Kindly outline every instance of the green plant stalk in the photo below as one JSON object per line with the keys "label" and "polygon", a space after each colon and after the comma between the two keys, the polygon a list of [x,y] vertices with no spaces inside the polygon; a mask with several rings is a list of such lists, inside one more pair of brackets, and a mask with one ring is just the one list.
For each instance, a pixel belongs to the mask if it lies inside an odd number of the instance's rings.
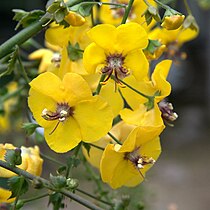
{"label": "green plant stalk", "polygon": [[26,199],[21,199],[21,200],[24,204],[29,202],[37,200],[45,197],[49,196],[49,193],[43,193],[43,194],[33,197]]}
{"label": "green plant stalk", "polygon": [[85,199],[65,189],[58,189],[53,186],[49,181],[41,177],[33,175],[33,174],[28,173],[28,172],[21,169],[17,167],[13,167],[8,163],[4,161],[0,160],[0,167],[2,167],[11,171],[19,175],[19,176],[23,176],[28,179],[33,180],[38,180],[42,183],[44,187],[50,190],[57,192],[59,192],[64,195],[75,201],[88,208],[94,210],[102,210],[101,208],[97,206]]}
{"label": "green plant stalk", "polygon": [[134,0],[130,0],[125,11],[123,18],[121,22],[121,24],[125,24],[131,10]]}
{"label": "green plant stalk", "polygon": [[171,7],[168,6],[164,4],[158,0],[154,0],[159,6],[166,10],[171,10]]}
{"label": "green plant stalk", "polygon": [[102,74],[100,80],[96,89],[94,95],[99,95],[100,91],[102,87],[101,82],[103,82],[106,76],[105,74]]}
{"label": "green plant stalk", "polygon": [[142,96],[146,98],[150,101],[153,100],[154,97],[153,96],[149,96],[137,90],[128,84],[126,83],[122,80],[119,81],[135,92]]}
{"label": "green plant stalk", "polygon": [[55,163],[59,165],[59,166],[63,165],[63,163],[55,159],[40,152],[40,156]]}
{"label": "green plant stalk", "polygon": [[117,143],[121,145],[123,144],[114,136],[109,132],[108,131],[108,135]]}
{"label": "green plant stalk", "polygon": [[188,4],[187,0],[184,0],[184,4],[188,14],[191,15],[192,15],[192,12]]}
{"label": "green plant stalk", "polygon": [[49,22],[49,19],[45,19],[43,18],[27,27],[23,29],[15,35],[9,39],[0,46],[0,59],[12,52],[13,47],[16,45],[18,45],[18,46],[22,44],[30,38],[32,37],[40,31],[41,31],[46,24],[47,23]]}
{"label": "green plant stalk", "polygon": [[113,204],[98,198],[82,190],[77,188],[76,191],[77,191],[92,198],[101,202],[110,206],[113,206]]}
{"label": "green plant stalk", "polygon": [[18,53],[18,58],[17,58],[19,63],[21,72],[25,80],[29,85],[30,81],[29,77],[28,77],[22,62],[19,54]]}
{"label": "green plant stalk", "polygon": [[89,145],[98,149],[104,151],[104,148],[101,147],[91,143],[88,143]]}

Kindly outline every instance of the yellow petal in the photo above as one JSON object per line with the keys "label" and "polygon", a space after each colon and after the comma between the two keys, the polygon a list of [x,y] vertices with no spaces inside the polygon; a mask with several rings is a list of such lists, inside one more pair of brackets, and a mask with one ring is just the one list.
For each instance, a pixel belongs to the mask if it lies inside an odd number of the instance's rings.
{"label": "yellow petal", "polygon": [[92,97],[92,93],[88,84],[81,76],[75,73],[66,73],[64,77],[62,83],[64,94],[65,96],[64,101],[68,102],[69,106],[73,106],[79,101],[88,99]]}
{"label": "yellow petal", "polygon": [[44,95],[36,91],[32,88],[31,88],[29,92],[28,103],[29,107],[32,112],[33,116],[39,125],[45,128],[47,127],[51,127],[52,123],[52,121],[48,121],[43,118],[42,115],[43,110],[46,109],[52,112],[56,112],[57,102],[52,99],[51,98]]}
{"label": "yellow petal", "polygon": [[[116,50],[119,51],[123,52],[125,54],[133,50],[146,48],[148,44],[148,37],[146,32],[144,28],[138,24],[136,23],[125,23],[127,24],[123,24],[117,27],[116,47]],[[112,35],[109,35],[109,41],[111,36]],[[109,45],[111,44],[110,42]]]}
{"label": "yellow petal", "polygon": [[124,102],[119,92],[120,91],[115,91],[115,87],[114,87],[115,85],[113,81],[111,81],[106,84],[107,85],[102,86],[101,93],[100,91],[100,96],[106,100],[109,104],[111,107],[113,111],[114,116],[117,116],[122,109],[124,105]]}
{"label": "yellow petal", "polygon": [[171,90],[171,86],[169,82],[166,81],[166,79],[168,75],[172,62],[171,60],[163,60],[163,61],[156,65],[155,69],[152,75],[152,81],[155,89],[160,91],[161,92],[161,96],[157,96],[156,99],[157,103],[158,102],[170,94]]}
{"label": "yellow petal", "polygon": [[46,72],[42,74],[41,74],[37,77],[34,79],[29,83],[32,88],[36,91],[51,98],[52,99],[58,102],[62,101],[63,98],[65,98],[63,94],[61,83],[61,80],[54,74],[50,72]]}
{"label": "yellow petal", "polygon": [[[64,153],[72,149],[77,146],[82,139],[79,126],[77,122],[71,117],[69,117],[66,121],[62,122],[60,122],[58,126],[57,125],[58,122],[56,121],[53,122],[54,125],[50,127],[46,128],[45,127],[44,134],[45,138],[47,143],[51,149],[58,153]],[[56,129],[55,129],[56,125],[57,127]],[[54,129],[54,132],[51,131],[53,131]]]}
{"label": "yellow petal", "polygon": [[106,134],[111,128],[112,124],[113,114],[111,109],[107,102],[106,102],[99,96],[94,96],[92,100],[83,101],[80,103],[76,105],[74,112],[74,118],[78,123],[80,127],[82,136],[82,140],[85,142],[91,142],[96,141]]}
{"label": "yellow petal", "polygon": [[107,183],[107,182],[109,183],[110,182],[114,172],[115,167],[121,162],[125,159],[124,158],[123,154],[118,153],[114,151],[114,144],[109,144],[105,149],[102,156],[100,164],[100,170],[101,176],[103,181]]}
{"label": "yellow petal", "polygon": [[113,53],[114,52],[113,48],[116,40],[117,32],[116,34],[116,29],[113,25],[107,24],[99,24],[88,31],[88,35],[93,42],[94,42],[100,47],[108,51],[109,52]]}
{"label": "yellow petal", "polygon": [[1,188],[0,189],[0,203],[9,203],[13,202],[16,198],[13,198],[9,199],[9,198],[12,194],[12,192],[8,190]]}
{"label": "yellow petal", "polygon": [[124,65],[130,70],[132,75],[138,80],[142,80],[146,77],[148,76],[149,65],[148,60],[147,60],[145,55],[144,54],[141,50],[135,50],[137,51],[130,52],[130,53],[126,55],[125,59],[125,63]]}
{"label": "yellow petal", "polygon": [[105,65],[106,57],[104,50],[100,47],[98,47],[95,43],[91,43],[85,50],[83,56],[83,63],[86,71],[90,74],[94,74],[96,71],[97,66],[104,63]]}

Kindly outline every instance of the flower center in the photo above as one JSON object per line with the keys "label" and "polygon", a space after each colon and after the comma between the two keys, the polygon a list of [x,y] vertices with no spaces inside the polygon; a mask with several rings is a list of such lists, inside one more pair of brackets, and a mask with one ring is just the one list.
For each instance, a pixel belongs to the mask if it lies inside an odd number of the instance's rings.
{"label": "flower center", "polygon": [[129,69],[128,69],[123,66],[125,58],[122,54],[111,54],[106,57],[106,64],[104,68],[103,67],[101,71],[104,75],[105,73],[107,76],[103,82],[100,84],[106,84],[109,79],[111,76],[112,75],[114,76],[115,82],[122,85],[122,82],[121,84],[120,79],[122,79],[129,75],[130,72]]}
{"label": "flower center", "polygon": [[45,120],[50,121],[58,120],[58,122],[55,127],[51,132],[50,134],[52,134],[58,126],[60,122],[64,122],[69,116],[73,116],[73,111],[74,111],[73,107],[71,107],[67,104],[69,103],[58,103],[57,106],[56,111],[54,112],[47,110],[46,108],[43,110],[41,115]]}
{"label": "flower center", "polygon": [[136,148],[135,150],[129,153],[126,153],[124,157],[127,160],[131,161],[135,167],[139,172],[144,179],[144,177],[142,173],[141,173],[140,169],[143,169],[145,165],[152,164],[156,163],[155,162],[155,161],[152,157],[142,156],[140,155],[139,150],[141,148]]}

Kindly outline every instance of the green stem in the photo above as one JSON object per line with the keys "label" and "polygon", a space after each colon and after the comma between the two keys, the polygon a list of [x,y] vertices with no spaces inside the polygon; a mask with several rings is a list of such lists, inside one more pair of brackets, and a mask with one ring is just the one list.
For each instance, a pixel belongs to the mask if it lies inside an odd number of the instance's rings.
{"label": "green stem", "polygon": [[4,102],[9,99],[16,96],[17,95],[21,93],[19,92],[23,90],[25,86],[21,86],[21,87],[14,91],[10,93],[5,95],[6,96],[1,97],[1,102]]}
{"label": "green stem", "polygon": [[188,14],[191,15],[192,15],[192,12],[187,1],[188,0],[184,0],[184,4]]}
{"label": "green stem", "polygon": [[113,204],[98,198],[99,197],[96,197],[82,190],[77,188],[76,191],[77,191],[92,198],[101,202],[108,205],[113,206]]}
{"label": "green stem", "polygon": [[159,6],[166,10],[171,10],[171,7],[168,6],[164,4],[158,0],[154,0]]}
{"label": "green stem", "polygon": [[49,19],[46,19],[42,18],[43,19],[39,19],[41,20],[30,25],[22,30],[5,42],[0,46],[0,59],[7,55],[7,54],[11,53],[14,46],[16,45],[20,45],[22,44],[30,38],[36,34],[43,29],[43,25],[44,25],[49,22]]}
{"label": "green stem", "polygon": [[101,208],[97,206],[85,199],[73,193],[68,190],[64,189],[58,189],[53,186],[49,181],[41,177],[33,175],[33,174],[28,173],[28,172],[21,169],[17,167],[13,167],[8,163],[4,161],[0,160],[0,167],[2,167],[11,171],[19,175],[19,176],[23,176],[28,179],[31,180],[38,180],[42,183],[44,187],[50,190],[57,192],[59,192],[64,195],[75,201],[88,208],[94,210],[102,210]]}
{"label": "green stem", "polygon": [[114,136],[109,132],[108,131],[108,135],[117,143],[121,145],[123,144]]}
{"label": "green stem", "polygon": [[19,53],[18,52],[18,57],[17,57],[20,67],[21,72],[24,78],[28,84],[30,83],[30,79],[28,77],[24,67],[21,60]]}
{"label": "green stem", "polygon": [[102,87],[101,82],[103,82],[106,76],[105,74],[102,74],[97,87],[94,93],[94,95],[99,95],[101,88]]}
{"label": "green stem", "polygon": [[149,96],[137,90],[122,80],[119,81],[135,92],[142,96],[146,98],[150,101],[153,100],[154,97],[153,96]]}
{"label": "green stem", "polygon": [[125,24],[131,10],[134,0],[130,0],[125,10],[125,12],[123,18],[121,22],[121,24]]}
{"label": "green stem", "polygon": [[104,148],[101,147],[91,143],[88,143],[89,145],[98,149],[104,151]]}
{"label": "green stem", "polygon": [[44,193],[44,194],[32,197],[32,198],[24,199],[20,200],[24,203],[26,203],[36,200],[49,196],[49,193]]}
{"label": "green stem", "polygon": [[55,163],[61,166],[62,164],[63,166],[63,163],[55,159],[40,152],[41,157],[42,157]]}

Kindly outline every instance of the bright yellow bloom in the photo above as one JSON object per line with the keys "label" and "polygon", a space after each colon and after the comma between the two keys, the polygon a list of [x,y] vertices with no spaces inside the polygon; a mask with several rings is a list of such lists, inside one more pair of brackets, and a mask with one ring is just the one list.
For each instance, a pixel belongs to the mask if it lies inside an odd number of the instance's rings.
{"label": "bright yellow bloom", "polygon": [[178,15],[166,16],[164,19],[164,20],[161,25],[162,27],[168,30],[174,30],[179,28],[182,24],[185,18],[185,17],[186,16],[182,15],[176,14]]}
{"label": "bright yellow bloom", "polygon": [[38,70],[39,73],[42,73],[46,71],[53,71],[57,70],[55,69],[59,67],[60,59],[61,59],[59,53],[56,53],[54,52],[50,49],[44,49],[44,48],[35,51],[29,55],[29,59],[32,60],[34,60],[41,59]]}
{"label": "bright yellow bloom", "polygon": [[83,17],[77,13],[71,11],[70,10],[66,16],[65,16],[64,20],[72,26],[82,26],[85,22],[86,21],[84,17]]}
{"label": "bright yellow bloom", "polygon": [[35,119],[44,129],[44,134],[46,141],[51,149],[60,153],[66,152],[77,146],[80,141],[88,142],[92,142],[96,141],[103,136],[110,130],[113,116],[111,108],[108,105],[100,96],[92,96],[92,93],[87,83],[80,75],[73,73],[67,73],[62,80],[51,72],[47,72],[40,75],[30,83],[31,89],[30,88],[28,103]]}
{"label": "bright yellow bloom", "polygon": [[[110,133],[116,137],[120,142],[124,142],[128,135],[132,130],[135,126],[127,124],[124,122],[122,121],[114,125],[110,131]],[[99,169],[100,167],[100,163],[103,152],[103,151],[93,146],[90,147],[89,153],[89,155],[84,147],[83,148],[83,153],[88,162],[95,167]],[[103,137],[99,140],[100,141],[94,142],[94,145],[104,148],[110,143],[115,143],[112,138],[108,135],[107,135]]]}
{"label": "bright yellow bloom", "polygon": [[124,186],[128,186],[130,187],[135,186],[142,182],[144,179],[145,174],[155,162],[159,156],[161,151],[160,143],[159,138],[156,133],[148,129],[141,127],[137,127],[132,131],[122,145],[116,144],[110,144],[106,147],[102,157],[100,165],[100,169],[102,180],[110,185],[114,189]]}
{"label": "bright yellow bloom", "polygon": [[96,72],[100,72],[107,76],[104,82],[108,81],[112,74],[113,75],[117,83],[120,83],[120,79],[124,79],[126,77],[130,74],[134,75],[137,80],[142,80],[147,76],[148,72],[148,62],[142,50],[142,49],[146,47],[148,43],[147,33],[139,24],[135,23],[129,23],[118,26],[117,28],[112,25],[106,24],[97,25],[88,31],[88,35],[93,42],[86,48],[83,57],[83,62],[85,68],[89,74],[93,74]]}
{"label": "bright yellow bloom", "polygon": [[121,110],[120,115],[121,117],[126,123],[138,126],[142,126],[149,129],[152,129],[158,133],[158,135],[162,132],[165,127],[162,119],[160,110],[156,102],[155,101],[153,109],[147,110],[147,106],[143,105],[145,104],[140,104],[138,109],[133,110],[129,109],[126,108],[126,109]]}
{"label": "bright yellow bloom", "polygon": [[[38,146],[33,147],[29,147],[27,148],[23,146],[21,146],[21,150],[22,164],[17,166],[17,167],[22,169],[34,175],[40,176],[42,171],[42,168],[43,160],[40,156],[39,154],[39,150]],[[12,193],[8,190],[1,188],[0,189],[0,202],[5,202],[9,203],[14,201],[15,198],[9,199],[8,199],[11,195]],[[11,144],[0,144],[0,160],[4,160],[4,157],[8,149],[15,149],[16,147]],[[0,177],[8,178],[16,175],[16,174],[6,169],[0,167]]]}
{"label": "bright yellow bloom", "polygon": [[[100,20],[104,23],[116,25],[119,25],[121,22],[125,12],[125,8],[116,8],[116,6],[112,5],[101,5],[99,9],[99,16]],[[148,28],[146,21],[144,16],[142,16],[145,11],[146,11],[147,7],[143,0],[134,0],[131,11],[128,17],[127,22],[135,22],[142,25],[145,29]],[[127,5],[129,1],[127,0],[103,0],[100,2],[105,3],[114,3],[123,4]],[[148,0],[149,3],[154,6],[156,5],[154,1],[152,0]],[[149,25],[150,27],[154,25],[154,21]]]}
{"label": "bright yellow bloom", "polygon": [[167,30],[163,28],[156,28],[153,30],[148,34],[150,39],[156,40],[158,39],[161,43],[167,47],[165,49],[166,57],[170,59],[179,58],[184,59],[186,58],[186,54],[184,53],[180,53],[180,51],[179,51],[181,47],[184,43],[194,39],[197,37],[198,33],[198,31],[196,31],[190,28],[185,29],[181,27],[175,30]]}
{"label": "bright yellow bloom", "polygon": [[87,74],[87,73],[83,66],[82,59],[81,59],[74,61],[70,60],[70,59],[67,52],[67,47],[70,42],[73,46],[78,43],[80,48],[81,49],[85,49],[85,48],[90,42],[90,40],[86,34],[86,33],[90,28],[90,26],[89,21],[85,21],[87,22],[83,25],[79,27],[75,27],[71,26],[67,28],[63,28],[63,26],[61,26],[54,24],[46,31],[45,36],[47,43],[49,43],[56,46],[59,46],[61,50],[61,59],[60,68],[58,71],[57,75],[62,79],[65,74],[69,72],[77,73],[83,75]]}
{"label": "bright yellow bloom", "polygon": [[[156,66],[153,73],[152,72],[151,80],[146,80],[142,82],[139,82],[134,79],[136,78],[130,77],[126,78],[125,82],[131,84],[132,87],[149,96],[154,96],[155,94],[155,102],[157,103],[159,102],[169,95],[171,91],[171,86],[169,82],[166,79],[168,75],[172,62],[171,60],[164,60],[159,63]],[[148,99],[133,91],[128,88],[123,88],[121,90],[127,102],[131,107],[134,111],[134,109],[138,109],[140,104],[148,103]]]}

